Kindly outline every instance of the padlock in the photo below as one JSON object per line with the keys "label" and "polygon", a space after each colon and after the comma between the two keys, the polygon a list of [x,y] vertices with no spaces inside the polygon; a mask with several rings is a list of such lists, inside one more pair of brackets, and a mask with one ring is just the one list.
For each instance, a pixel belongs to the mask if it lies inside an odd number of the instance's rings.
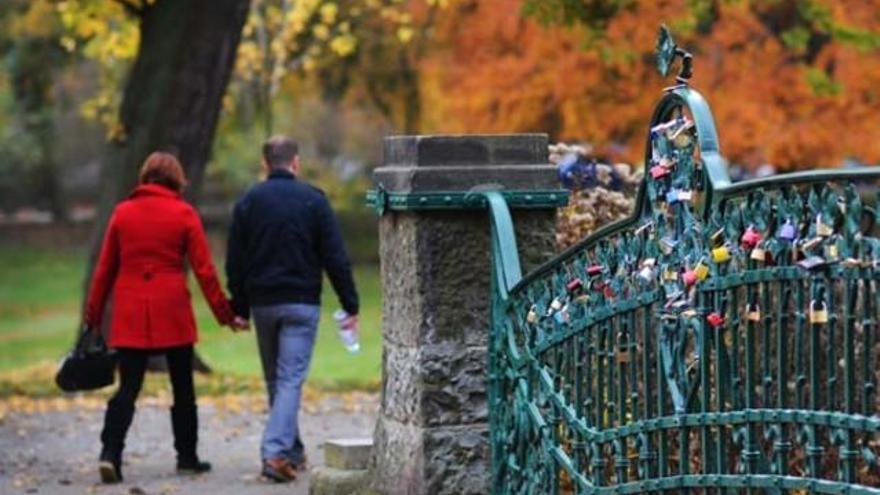
{"label": "padlock", "polygon": [[810,256],[798,262],[799,266],[807,270],[817,270],[823,268],[827,266],[827,262],[824,258],[817,256]]}
{"label": "padlock", "polygon": [[780,227],[777,233],[777,237],[782,240],[789,242],[793,242],[796,238],[797,234],[795,227],[790,220],[786,220],[784,224]]}
{"label": "padlock", "polygon": [[642,266],[652,268],[656,266],[656,259],[654,258],[645,258],[641,263]]}
{"label": "padlock", "polygon": [[697,274],[692,270],[687,270],[682,275],[682,279],[686,287],[690,287],[694,285],[698,280]]}
{"label": "padlock", "polygon": [[589,295],[585,294],[581,294],[574,299],[574,302],[581,304],[585,304],[590,300]]}
{"label": "padlock", "polygon": [[654,278],[654,269],[650,266],[644,266],[639,272],[639,276],[643,281],[648,282],[652,282]]}
{"label": "padlock", "polygon": [[725,321],[723,317],[718,312],[714,312],[707,315],[707,321],[711,326],[716,328],[724,325]]}
{"label": "padlock", "polygon": [[702,260],[695,266],[693,271],[699,281],[702,281],[708,278],[709,274],[709,268]]}
{"label": "padlock", "polygon": [[615,293],[610,284],[606,284],[604,288],[603,293],[604,297],[608,299],[611,299],[615,297]]}
{"label": "padlock", "polygon": [[551,302],[550,307],[553,311],[559,311],[563,306],[563,304],[560,298],[556,298]]}
{"label": "padlock", "polygon": [[681,316],[687,318],[691,318],[697,316],[697,311],[693,309],[687,309],[681,312]]}
{"label": "padlock", "polygon": [[534,323],[538,320],[538,316],[535,305],[532,305],[526,316],[526,321],[529,323]]}
{"label": "padlock", "polygon": [[560,324],[564,324],[564,323],[568,322],[568,316],[567,305],[562,307],[560,311],[558,311],[553,315],[556,322]]}
{"label": "padlock", "polygon": [[652,178],[656,180],[662,179],[670,174],[670,170],[664,167],[659,165],[654,165],[656,166],[651,167],[650,172]]}
{"label": "padlock", "polygon": [[660,240],[660,247],[664,254],[668,255],[672,253],[673,250],[678,243],[679,242],[669,237],[665,237]]}
{"label": "padlock", "polygon": [[682,190],[678,192],[678,201],[683,202],[690,202],[693,198],[693,192],[689,190]]}
{"label": "padlock", "polygon": [[766,261],[766,251],[762,248],[756,247],[752,249],[750,254],[750,258],[755,261],[764,262]]}
{"label": "padlock", "polygon": [[839,256],[839,251],[838,247],[836,243],[832,243],[825,246],[825,254],[827,258],[836,260]]}
{"label": "padlock", "polygon": [[673,270],[668,269],[663,271],[663,279],[666,281],[674,281],[678,280],[678,272],[677,272]]}
{"label": "padlock", "polygon": [[730,260],[730,252],[727,246],[720,246],[712,250],[712,258],[715,263],[722,263],[726,262]]}
{"label": "padlock", "polygon": [[762,236],[753,226],[749,226],[743,234],[741,238],[741,244],[743,248],[747,250],[755,248],[762,240]]}
{"label": "padlock", "polygon": [[761,314],[759,306],[756,304],[748,304],[746,310],[746,320],[753,322],[759,322],[761,318]]}
{"label": "padlock", "polygon": [[666,202],[671,205],[673,205],[679,201],[679,196],[680,190],[675,188],[671,188],[666,194]]}
{"label": "padlock", "polygon": [[692,140],[690,133],[686,132],[681,132],[674,138],[673,142],[676,148],[681,149],[687,148],[691,144]]}
{"label": "padlock", "polygon": [[630,354],[628,350],[622,349],[618,349],[616,355],[616,359],[618,364],[625,364],[630,362],[631,360]]}
{"label": "padlock", "polygon": [[578,292],[583,289],[583,283],[580,278],[574,278],[567,283],[566,286],[567,291],[571,293]]}
{"label": "padlock", "polygon": [[669,169],[672,169],[675,165],[676,163],[677,162],[669,157],[665,156],[661,157],[658,163],[659,166]]}
{"label": "padlock", "polygon": [[817,305],[816,301],[811,301],[810,305],[809,318],[811,324],[826,324],[828,321],[828,314],[827,307],[824,302],[818,305]]}
{"label": "padlock", "polygon": [[587,268],[587,272],[589,276],[594,277],[602,273],[603,269],[604,268],[600,265],[592,265]]}
{"label": "padlock", "polygon": [[827,237],[832,236],[834,232],[833,227],[829,225],[822,222],[822,214],[817,215],[816,222],[816,235],[823,237]]}

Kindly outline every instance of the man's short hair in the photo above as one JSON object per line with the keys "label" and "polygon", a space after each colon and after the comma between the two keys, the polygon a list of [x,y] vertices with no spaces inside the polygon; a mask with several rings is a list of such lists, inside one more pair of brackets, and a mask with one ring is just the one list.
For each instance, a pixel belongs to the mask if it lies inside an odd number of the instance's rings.
{"label": "man's short hair", "polygon": [[283,135],[276,135],[269,138],[263,145],[262,151],[264,159],[270,168],[283,168],[288,166],[298,154],[298,146],[297,142]]}

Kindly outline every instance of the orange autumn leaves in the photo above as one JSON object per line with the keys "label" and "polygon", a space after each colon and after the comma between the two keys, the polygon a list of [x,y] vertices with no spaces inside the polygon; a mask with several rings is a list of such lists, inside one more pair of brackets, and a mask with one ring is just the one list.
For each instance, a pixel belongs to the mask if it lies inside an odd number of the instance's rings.
{"label": "orange autumn leaves", "polygon": [[[653,65],[653,49],[659,24],[667,23],[680,43],[695,53],[695,76],[691,83],[706,95],[715,113],[724,154],[733,161],[752,169],[768,161],[782,170],[834,166],[849,156],[871,163],[880,163],[880,52],[872,45],[842,42],[846,31],[822,46],[809,60],[798,47],[781,35],[772,15],[785,17],[786,11],[768,12],[764,5],[741,1],[715,1],[715,18],[707,32],[699,32],[689,0],[637,1],[610,19],[605,36],[587,45],[589,32],[583,27],[543,26],[521,14],[520,0],[458,0],[438,22],[435,34],[436,47],[422,60],[423,100],[429,102],[423,119],[426,130],[441,132],[550,132],[552,140],[590,140],[601,149],[610,147],[621,152],[612,158],[641,163],[647,122],[662,88],[673,81],[659,77]],[[826,7],[835,23],[868,32],[880,32],[880,0],[815,1]]]}

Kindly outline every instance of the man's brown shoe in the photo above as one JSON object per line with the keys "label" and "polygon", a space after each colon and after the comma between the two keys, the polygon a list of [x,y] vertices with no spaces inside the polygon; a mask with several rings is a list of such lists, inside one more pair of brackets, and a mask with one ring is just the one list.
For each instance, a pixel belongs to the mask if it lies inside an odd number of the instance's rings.
{"label": "man's brown shoe", "polygon": [[282,458],[275,458],[273,459],[266,459],[263,463],[262,475],[271,480],[280,483],[284,483],[294,481],[297,477],[297,469],[291,464],[289,460]]}

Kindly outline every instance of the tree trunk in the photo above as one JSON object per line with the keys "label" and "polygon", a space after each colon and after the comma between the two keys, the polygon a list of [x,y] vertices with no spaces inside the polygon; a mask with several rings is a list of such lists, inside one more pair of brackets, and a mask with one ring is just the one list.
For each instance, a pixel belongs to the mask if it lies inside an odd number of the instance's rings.
{"label": "tree trunk", "polygon": [[178,156],[185,169],[190,183],[186,196],[192,202],[197,198],[214,136],[223,99],[233,66],[242,28],[248,13],[250,0],[160,0],[138,11],[141,37],[137,55],[126,84],[120,111],[120,132],[109,146],[102,176],[101,196],[93,235],[85,286],[89,283],[108,218],[116,203],[123,199],[136,184],[139,167],[150,152],[157,150],[172,151]]}

